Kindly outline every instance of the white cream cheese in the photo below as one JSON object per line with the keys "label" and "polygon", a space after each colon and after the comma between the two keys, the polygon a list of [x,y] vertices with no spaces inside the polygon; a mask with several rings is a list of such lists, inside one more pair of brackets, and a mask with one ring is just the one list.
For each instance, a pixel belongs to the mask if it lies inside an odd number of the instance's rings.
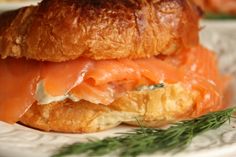
{"label": "white cream cheese", "polygon": [[50,104],[50,103],[62,101],[66,99],[69,99],[75,102],[77,102],[81,100],[74,95],[67,93],[65,95],[57,96],[53,96],[48,93],[47,92],[44,88],[44,81],[42,80],[40,81],[39,81],[36,87],[36,90],[35,97],[38,103],[38,104],[43,105]]}
{"label": "white cream cheese", "polygon": [[160,83],[160,84],[151,85],[145,86],[141,86],[138,88],[136,89],[139,91],[145,91],[150,90],[154,90],[158,88],[163,88],[165,86],[164,83]]}

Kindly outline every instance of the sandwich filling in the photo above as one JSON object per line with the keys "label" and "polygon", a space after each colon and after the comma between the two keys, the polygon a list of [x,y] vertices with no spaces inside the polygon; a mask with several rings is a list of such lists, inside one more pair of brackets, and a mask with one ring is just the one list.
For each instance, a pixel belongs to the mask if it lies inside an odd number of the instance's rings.
{"label": "sandwich filling", "polygon": [[146,86],[151,86],[162,83],[173,84],[179,83],[184,86],[186,90],[195,91],[199,93],[196,98],[195,103],[196,108],[192,116],[198,116],[210,111],[218,110],[226,107],[222,100],[226,88],[230,78],[220,73],[217,66],[216,56],[208,50],[200,46],[194,48],[168,56],[164,56],[152,57],[144,59],[118,59],[97,61],[85,58],[79,58],[73,61],[61,62],[62,63],[40,62],[22,59],[8,59],[0,60],[0,91],[0,120],[11,123],[16,123],[23,114],[35,103],[45,105],[55,102],[70,99],[76,102],[81,100],[85,100],[95,104],[108,105],[128,91],[139,90],[147,90]]}

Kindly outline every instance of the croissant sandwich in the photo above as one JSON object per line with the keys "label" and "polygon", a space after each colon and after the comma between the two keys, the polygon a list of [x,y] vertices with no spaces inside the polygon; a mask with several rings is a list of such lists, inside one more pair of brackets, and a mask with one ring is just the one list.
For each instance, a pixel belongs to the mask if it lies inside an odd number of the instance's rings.
{"label": "croissant sandwich", "polygon": [[115,127],[122,123],[152,127],[158,127],[181,120],[197,117],[206,113],[222,109],[227,105],[222,102],[225,89],[229,78],[218,71],[216,55],[199,44],[199,16],[196,8],[191,1],[183,0],[44,0],[36,6],[31,6],[0,14],[0,120],[12,124],[19,122],[25,125],[42,130],[48,131],[82,133],[87,132],[94,132]]}

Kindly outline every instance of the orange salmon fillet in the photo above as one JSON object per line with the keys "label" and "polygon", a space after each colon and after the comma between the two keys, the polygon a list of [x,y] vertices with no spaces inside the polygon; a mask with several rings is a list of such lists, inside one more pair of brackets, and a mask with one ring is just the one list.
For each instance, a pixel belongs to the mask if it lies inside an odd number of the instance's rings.
{"label": "orange salmon fillet", "polygon": [[8,122],[16,122],[35,101],[34,94],[36,85],[39,81],[44,81],[44,88],[46,92],[53,96],[59,96],[69,94],[76,97],[80,100],[83,99],[98,104],[108,105],[123,93],[127,91],[134,90],[143,85],[150,85],[162,83],[174,84],[175,83],[181,83],[191,90],[197,91],[200,93],[196,100],[196,108],[193,117],[198,116],[207,112],[221,109],[226,105],[222,102],[225,89],[229,78],[219,72],[217,65],[216,57],[214,53],[200,46],[188,50],[189,52],[184,51],[170,56],[153,57],[144,59],[137,59],[133,60],[127,59],[98,61],[82,58],[73,61],[58,63],[42,63],[23,60],[11,59],[0,60],[0,84],[2,88],[0,90],[0,120]]}

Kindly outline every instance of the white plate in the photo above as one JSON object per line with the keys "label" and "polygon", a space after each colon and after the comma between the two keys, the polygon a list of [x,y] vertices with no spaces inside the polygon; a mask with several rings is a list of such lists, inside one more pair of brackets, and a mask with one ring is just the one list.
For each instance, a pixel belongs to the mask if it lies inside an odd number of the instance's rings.
{"label": "white plate", "polygon": [[37,3],[41,1],[42,0],[27,0],[23,2],[0,2],[0,12],[3,12],[4,11],[17,9],[21,7],[32,5],[36,5]]}
{"label": "white plate", "polygon": [[[90,134],[69,134],[47,133],[35,130],[18,125],[11,125],[0,122],[0,157],[48,157],[60,147],[64,145],[80,141],[85,141],[87,137],[91,137],[102,138],[109,136],[114,136],[118,132],[124,132],[130,129],[128,126],[123,126],[110,130],[98,133]],[[233,120],[231,125],[226,124],[222,127],[216,130],[210,131],[199,136],[195,138],[190,146],[184,151],[174,156],[177,157],[236,157],[236,120]],[[204,21],[202,25],[206,26],[202,32],[201,30],[201,41],[208,47],[218,52],[220,57],[219,57],[221,68],[224,72],[230,73],[234,76],[236,76],[236,22],[228,21],[230,22],[214,22]],[[170,157],[170,154],[154,154],[151,156],[160,157]],[[235,83],[231,86],[236,89]],[[236,104],[236,100],[232,101]]]}

